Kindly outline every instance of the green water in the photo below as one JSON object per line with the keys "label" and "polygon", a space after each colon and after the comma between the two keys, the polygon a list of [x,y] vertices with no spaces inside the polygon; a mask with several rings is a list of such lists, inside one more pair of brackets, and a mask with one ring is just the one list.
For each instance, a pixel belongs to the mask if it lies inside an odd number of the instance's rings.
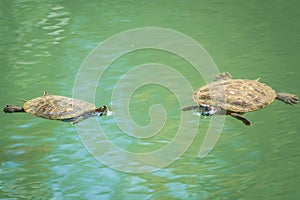
{"label": "green water", "polygon": [[[40,96],[44,91],[72,97],[75,79],[83,61],[94,48],[106,39],[118,33],[135,28],[150,27],[162,27],[178,31],[189,36],[202,45],[213,59],[220,71],[229,71],[234,77],[254,79],[261,77],[261,81],[270,85],[278,91],[284,91],[300,95],[299,87],[300,39],[299,35],[300,3],[292,0],[288,1],[232,1],[103,1],[15,1],[1,0],[0,5],[0,28],[1,92],[0,105],[13,104],[21,104],[19,98],[28,99]],[[201,119],[196,136],[187,151],[173,163],[161,169],[145,173],[129,173],[113,169],[95,159],[87,150],[78,136],[76,127],[68,123],[41,119],[25,114],[10,114],[1,113],[0,156],[0,199],[196,199],[299,199],[300,172],[298,168],[300,162],[299,105],[288,106],[276,101],[265,109],[245,115],[254,123],[252,127],[245,127],[240,121],[227,117],[220,137],[216,145],[207,157],[201,159],[197,155],[211,119]],[[121,130],[115,122],[113,117],[98,119],[108,139],[125,150],[135,152],[144,152],[154,151],[167,145],[175,136],[180,123],[180,106],[174,94],[167,88],[155,84],[143,86],[137,89],[129,103],[129,108],[132,120],[139,126],[145,126],[151,122],[148,110],[153,104],[161,104],[165,109],[167,120],[158,134],[148,138],[136,138]],[[127,54],[111,64],[94,91],[87,86],[86,91],[95,94],[97,105],[108,104],[114,109],[114,104],[111,104],[111,94],[117,81],[122,79],[123,75],[134,67],[146,63],[162,63],[172,67],[188,80],[195,90],[206,83],[183,58],[158,50],[145,49]],[[153,71],[158,76],[171,82],[175,77]],[[186,123],[192,127],[198,117],[189,112],[190,118]],[[94,84],[87,75],[83,80],[87,85]],[[191,94],[186,97],[187,102],[192,103]],[[88,126],[95,118],[82,123]],[[111,160],[120,158],[111,153]],[[122,159],[121,165],[126,163],[126,157]],[[128,85],[121,85],[126,92]],[[161,161],[166,157],[155,158]],[[92,133],[94,127],[89,127]]]}

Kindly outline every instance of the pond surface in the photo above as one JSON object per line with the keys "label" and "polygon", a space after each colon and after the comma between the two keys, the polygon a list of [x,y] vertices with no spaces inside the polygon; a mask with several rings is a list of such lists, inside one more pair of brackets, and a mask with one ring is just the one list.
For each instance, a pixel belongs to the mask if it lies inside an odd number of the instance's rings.
{"label": "pond surface", "polygon": [[[91,100],[86,95],[91,95],[96,106],[107,104],[115,111],[114,115],[106,118],[90,118],[75,126],[68,123],[37,118],[24,113],[10,114],[0,113],[2,127],[0,137],[0,199],[186,199],[299,199],[300,171],[300,133],[300,105],[290,106],[276,101],[265,109],[245,114],[247,118],[253,122],[253,126],[247,127],[234,118],[226,117],[219,140],[210,153],[204,158],[198,158],[199,149],[213,119],[201,117],[197,125],[199,117],[190,112],[181,114],[180,108],[193,103],[189,88],[181,87],[180,78],[186,79],[194,90],[206,84],[207,77],[202,77],[184,57],[158,49],[146,48],[128,52],[109,64],[107,70],[98,62],[88,73],[79,74],[82,64],[92,50],[112,36],[128,30],[146,27],[157,27],[166,28],[188,36],[203,46],[221,72],[227,71],[237,78],[257,79],[273,87],[276,91],[293,93],[299,96],[300,30],[300,1],[221,1],[217,0],[207,1],[95,1],[15,1],[1,0],[0,27],[1,92],[0,105],[23,104],[18,99],[29,99],[40,96],[45,92],[72,97],[77,88],[84,100]],[[113,151],[105,152],[107,162],[100,162],[90,152],[102,152],[87,147],[81,139],[87,138],[91,140],[95,131],[99,130],[100,124],[106,140],[125,151],[138,154],[158,151],[171,143],[183,123],[190,143],[187,148],[180,146],[187,141],[177,139],[178,151],[186,150],[167,165],[150,171],[145,164],[144,173],[136,173],[132,160]],[[127,73],[146,63],[158,63],[169,66],[170,73],[158,68],[135,75]],[[128,101],[129,123],[125,117],[117,123],[118,116],[122,116],[122,105],[118,100],[128,96],[132,97]],[[164,154],[151,158],[158,164],[174,155]],[[138,88],[129,88],[134,85],[131,81],[146,79]],[[165,46],[178,45],[178,41],[166,38]],[[162,127],[149,132],[152,123],[156,123]],[[182,93],[173,93],[169,86],[181,89]],[[196,126],[196,134],[188,136]],[[159,85],[158,80],[170,85]],[[118,164],[117,170],[109,163]],[[114,44],[107,52],[115,49]],[[100,150],[103,141],[98,142]],[[101,71],[102,76],[95,80]],[[105,55],[99,55],[103,61]],[[118,81],[124,81],[117,87]],[[141,36],[142,41],[149,41]],[[182,114],[187,120],[182,121]],[[114,94],[117,100],[112,100]],[[149,81],[149,77],[156,81]]]}

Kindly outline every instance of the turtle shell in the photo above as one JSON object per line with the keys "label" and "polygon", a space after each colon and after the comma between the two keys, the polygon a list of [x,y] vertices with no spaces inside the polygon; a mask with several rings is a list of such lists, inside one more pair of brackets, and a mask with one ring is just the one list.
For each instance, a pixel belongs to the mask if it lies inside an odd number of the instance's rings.
{"label": "turtle shell", "polygon": [[219,80],[202,87],[194,92],[193,98],[194,102],[198,104],[217,107],[233,112],[241,113],[253,111],[263,108],[271,103],[276,97],[276,92],[270,87],[266,85],[255,80],[235,79],[229,79],[227,80]]}
{"label": "turtle shell", "polygon": [[48,119],[52,119],[61,120],[77,117],[88,111],[95,110],[96,106],[90,103],[80,100],[66,97],[62,96],[52,95],[45,95],[40,97],[26,101],[23,107],[26,112],[32,115]]}

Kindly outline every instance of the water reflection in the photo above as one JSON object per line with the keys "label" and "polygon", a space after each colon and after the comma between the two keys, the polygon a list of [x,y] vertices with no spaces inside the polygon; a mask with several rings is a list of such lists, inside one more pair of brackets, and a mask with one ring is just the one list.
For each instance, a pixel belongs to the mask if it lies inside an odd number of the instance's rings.
{"label": "water reflection", "polygon": [[[41,95],[45,89],[52,93],[71,96],[76,71],[91,49],[107,37],[130,28],[149,26],[161,26],[175,29],[189,35],[202,44],[214,59],[222,71],[229,71],[236,77],[254,79],[259,78],[279,91],[286,91],[298,94],[299,54],[299,12],[295,9],[300,5],[278,1],[271,3],[264,1],[235,2],[199,1],[163,3],[152,1],[145,2],[97,1],[82,2],[10,1],[1,1],[0,36],[1,80],[1,105],[20,103],[17,98],[29,99]],[[212,152],[205,159],[199,159],[197,155],[210,119],[201,119],[197,135],[191,146],[184,155],[165,168],[146,174],[126,173],[114,170],[94,159],[81,142],[74,127],[67,123],[41,119],[25,114],[7,115],[0,113],[2,127],[0,137],[0,188],[1,198],[23,199],[27,198],[62,199],[272,199],[297,199],[299,195],[298,187],[300,174],[298,168],[300,154],[299,139],[299,105],[289,107],[279,102],[275,102],[266,109],[246,114],[253,122],[253,127],[245,127],[239,122],[230,118],[226,119],[225,126],[219,140]],[[177,112],[172,110],[179,107],[176,101],[169,95],[154,88],[148,88],[136,96],[132,111],[133,118],[142,125],[149,123],[147,113],[141,104],[146,100],[144,94],[158,94],[153,100],[166,102],[166,111],[172,116],[166,129],[150,141],[131,137],[125,134],[115,126],[113,119],[97,119],[107,132],[107,137],[117,145],[125,149],[135,151],[144,151],[157,149],[167,144],[173,136],[178,124],[176,116]],[[203,85],[204,81],[183,62],[178,59],[160,52],[141,51],[123,58],[118,62],[112,64],[103,81],[99,82],[96,95],[97,105],[110,102],[110,93],[115,83],[130,67],[149,62],[155,62],[160,59],[181,72],[190,79],[195,89]],[[197,116],[191,116],[191,120],[185,123],[193,124]],[[88,76],[85,81],[89,83]]]}

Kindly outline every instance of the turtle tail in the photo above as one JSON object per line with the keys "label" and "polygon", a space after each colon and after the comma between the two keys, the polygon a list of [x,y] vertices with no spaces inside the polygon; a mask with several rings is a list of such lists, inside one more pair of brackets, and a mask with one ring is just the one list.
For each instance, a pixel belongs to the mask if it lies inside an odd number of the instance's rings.
{"label": "turtle tail", "polygon": [[6,113],[21,112],[25,112],[24,108],[16,105],[7,105],[7,106],[3,108],[3,111]]}

